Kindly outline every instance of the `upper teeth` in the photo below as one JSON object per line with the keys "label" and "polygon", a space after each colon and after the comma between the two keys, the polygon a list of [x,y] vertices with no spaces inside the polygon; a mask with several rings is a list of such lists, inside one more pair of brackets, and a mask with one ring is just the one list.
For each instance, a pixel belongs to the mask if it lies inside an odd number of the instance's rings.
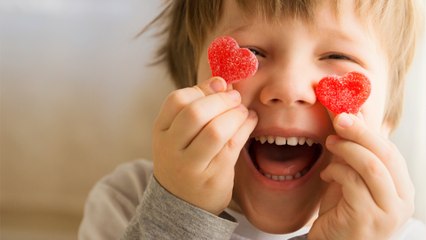
{"label": "upper teeth", "polygon": [[315,143],[312,139],[305,137],[289,137],[271,136],[260,136],[255,138],[256,141],[260,141],[263,144],[267,142],[270,144],[283,145],[291,145],[289,146],[304,145],[305,143],[309,146],[311,146]]}

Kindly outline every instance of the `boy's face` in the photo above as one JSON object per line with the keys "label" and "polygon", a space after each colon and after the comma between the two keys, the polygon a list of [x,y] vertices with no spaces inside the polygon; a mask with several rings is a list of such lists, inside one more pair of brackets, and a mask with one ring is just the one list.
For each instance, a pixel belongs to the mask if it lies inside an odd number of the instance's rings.
{"label": "boy's face", "polygon": [[[232,86],[241,93],[244,105],[257,112],[259,119],[257,126],[241,153],[235,169],[235,183],[232,207],[244,213],[253,225],[265,231],[279,233],[293,231],[301,227],[311,220],[318,208],[320,199],[326,185],[318,176],[333,157],[324,146],[326,137],[334,132],[331,122],[332,116],[316,99],[314,88],[320,79],[329,74],[342,75],[351,71],[357,71],[364,74],[370,79],[372,87],[371,95],[360,111],[369,127],[386,136],[388,132],[382,124],[386,98],[388,80],[386,58],[375,37],[361,23],[354,12],[352,3],[348,1],[341,1],[340,18],[336,17],[330,5],[325,3],[317,9],[314,21],[310,24],[298,19],[283,18],[277,23],[266,22],[260,17],[246,17],[234,1],[225,1],[223,17],[214,31],[208,36],[200,58],[198,73],[198,81],[204,81],[211,76],[206,54],[209,43],[215,38],[222,35],[229,35],[236,39],[240,46],[252,49],[258,54],[259,68],[254,77],[236,83]],[[284,137],[290,145],[295,141],[302,144],[311,141],[317,143],[310,146],[306,144],[294,146],[275,144],[282,141]],[[271,144],[267,142],[262,144],[254,138],[276,140]]]}

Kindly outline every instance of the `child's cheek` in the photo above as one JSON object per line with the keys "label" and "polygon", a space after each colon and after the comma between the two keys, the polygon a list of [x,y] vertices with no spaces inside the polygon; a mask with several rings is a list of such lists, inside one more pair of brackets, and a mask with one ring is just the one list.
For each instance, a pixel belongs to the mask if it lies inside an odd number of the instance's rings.
{"label": "child's cheek", "polygon": [[242,104],[245,106],[250,108],[250,105],[254,103],[255,102],[256,92],[258,92],[260,87],[259,83],[260,83],[259,75],[260,75],[258,71],[253,77],[244,80],[237,83],[232,84],[233,89],[237,90],[241,94],[242,100]]}

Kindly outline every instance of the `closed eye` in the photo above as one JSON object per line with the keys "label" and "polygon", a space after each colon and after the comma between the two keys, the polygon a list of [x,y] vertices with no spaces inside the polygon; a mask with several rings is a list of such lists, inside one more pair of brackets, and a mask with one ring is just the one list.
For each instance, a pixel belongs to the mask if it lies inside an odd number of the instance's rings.
{"label": "closed eye", "polygon": [[321,58],[321,60],[331,59],[332,60],[345,60],[352,61],[352,58],[349,57],[343,54],[333,53],[334,54],[329,54]]}
{"label": "closed eye", "polygon": [[265,54],[264,54],[259,50],[255,48],[251,47],[247,47],[254,55],[262,57],[265,57]]}

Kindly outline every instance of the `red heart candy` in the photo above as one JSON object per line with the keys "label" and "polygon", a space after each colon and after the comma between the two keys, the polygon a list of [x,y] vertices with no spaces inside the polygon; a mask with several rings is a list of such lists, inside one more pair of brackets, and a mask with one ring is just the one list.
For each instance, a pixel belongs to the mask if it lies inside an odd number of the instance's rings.
{"label": "red heart candy", "polygon": [[366,101],[370,94],[371,88],[371,84],[367,77],[360,73],[354,72],[350,72],[341,77],[333,75],[322,78],[316,87],[315,91],[317,98],[327,109],[337,114],[344,112],[353,114],[357,113],[364,102]]}
{"label": "red heart candy", "polygon": [[249,49],[245,48],[240,48],[237,42],[232,38],[228,36],[223,36],[215,39],[210,45],[208,49],[208,58],[213,77],[214,76],[219,76],[226,80],[229,83],[233,83],[238,81],[244,79],[248,78],[252,76],[256,73],[258,66],[258,61],[256,57]]}

